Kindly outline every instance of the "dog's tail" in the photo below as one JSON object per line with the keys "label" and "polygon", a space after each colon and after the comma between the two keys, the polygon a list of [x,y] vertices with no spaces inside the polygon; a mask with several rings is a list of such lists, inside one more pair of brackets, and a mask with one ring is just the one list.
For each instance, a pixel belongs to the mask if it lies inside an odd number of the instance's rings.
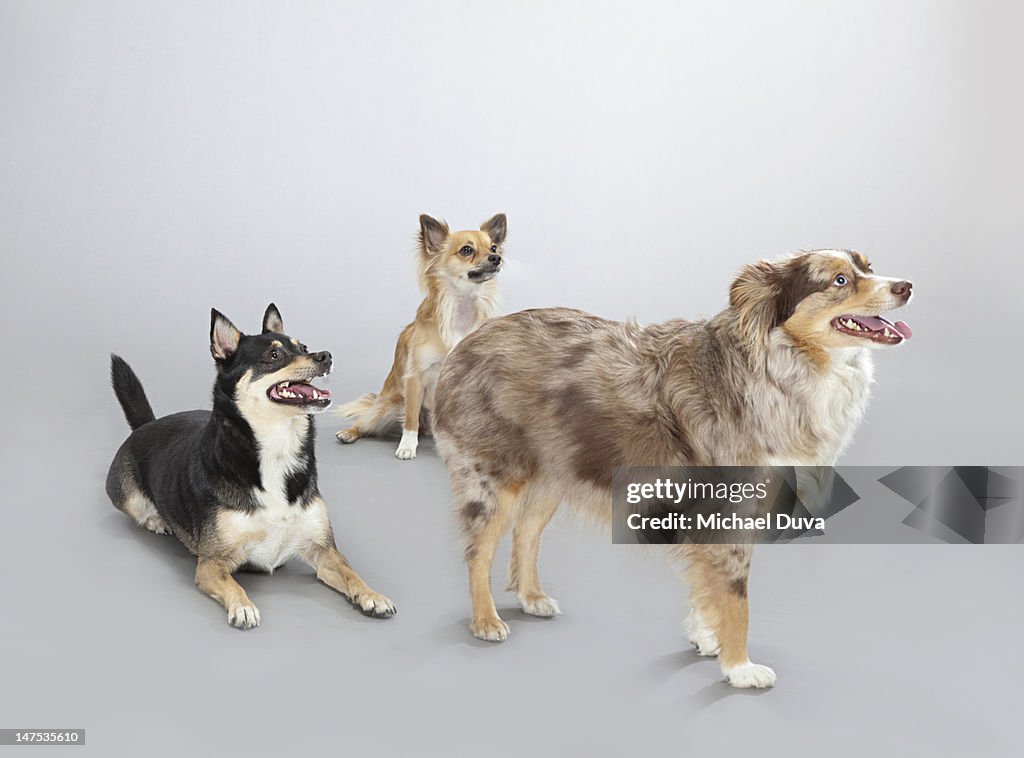
{"label": "dog's tail", "polygon": [[119,355],[111,354],[111,383],[117,398],[122,408],[130,428],[134,430],[147,423],[155,420],[155,416],[139,379],[129,365]]}
{"label": "dog's tail", "polygon": [[372,435],[383,430],[387,425],[396,420],[395,410],[377,393],[370,392],[353,401],[340,405],[335,412],[339,417],[351,419],[353,428],[358,429],[360,436]]}

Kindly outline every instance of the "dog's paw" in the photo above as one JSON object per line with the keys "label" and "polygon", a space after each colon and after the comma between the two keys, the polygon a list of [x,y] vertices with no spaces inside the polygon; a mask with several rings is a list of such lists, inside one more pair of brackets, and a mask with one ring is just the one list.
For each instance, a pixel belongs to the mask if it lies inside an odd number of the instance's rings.
{"label": "dog's paw", "polygon": [[374,592],[369,591],[351,598],[352,604],[360,610],[364,615],[375,618],[384,619],[392,617],[397,613],[397,609],[391,600],[384,596]]}
{"label": "dog's paw", "polygon": [[395,456],[401,460],[410,460],[415,458],[418,445],[418,431],[413,431],[403,430],[401,441],[396,451]]}
{"label": "dog's paw", "polygon": [[356,441],[360,435],[352,429],[343,429],[338,431],[335,435],[338,441],[344,444],[350,444]]}
{"label": "dog's paw", "polygon": [[776,682],[776,674],[770,667],[757,664],[748,661],[732,667],[727,670],[723,667],[727,682],[732,686],[738,688],[766,688],[773,687]]}
{"label": "dog's paw", "polygon": [[482,640],[494,642],[500,642],[505,640],[509,633],[509,626],[497,616],[480,619],[474,619],[469,627],[474,636]]}
{"label": "dog's paw", "polygon": [[701,626],[690,629],[688,640],[697,648],[698,655],[713,657],[719,654],[721,646],[716,634],[710,628]]}
{"label": "dog's paw", "polygon": [[702,656],[712,657],[716,657],[720,652],[721,647],[717,637],[714,632],[708,630],[705,634],[695,640],[692,636],[690,641],[696,648],[697,653]]}
{"label": "dog's paw", "polygon": [[529,615],[541,617],[552,617],[561,613],[559,605],[555,599],[543,594],[520,596],[519,600],[523,611]]}
{"label": "dog's paw", "polygon": [[699,613],[694,608],[686,621],[689,642],[697,648],[698,654],[711,657],[717,656],[720,651],[720,643],[714,631],[704,623]]}
{"label": "dog's paw", "polygon": [[233,626],[240,629],[248,629],[260,626],[260,615],[258,609],[250,603],[236,606],[228,610],[228,623]]}
{"label": "dog's paw", "polygon": [[158,516],[152,516],[145,520],[142,525],[148,530],[161,535],[167,535],[171,534],[170,530],[162,518]]}

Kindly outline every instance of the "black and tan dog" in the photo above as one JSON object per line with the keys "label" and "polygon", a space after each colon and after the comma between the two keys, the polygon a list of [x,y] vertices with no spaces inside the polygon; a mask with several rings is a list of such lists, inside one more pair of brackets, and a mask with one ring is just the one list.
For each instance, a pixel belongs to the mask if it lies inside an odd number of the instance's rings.
{"label": "black and tan dog", "polygon": [[[536,568],[541,534],[562,501],[591,514],[611,517],[613,469],[618,466],[767,465],[832,466],[851,438],[865,410],[872,378],[871,349],[899,345],[912,335],[906,323],[887,321],[881,313],[904,306],[911,298],[911,282],[875,275],[862,254],[824,250],[746,266],[732,284],[729,307],[706,322],[671,321],[646,327],[611,321],[570,309],[529,310],[487,322],[461,342],[447,358],[437,383],[435,438],[448,470],[466,540],[474,636],[490,641],[503,641],[510,630],[497,613],[490,587],[492,561],[500,538],[514,528],[509,589],[515,591],[525,613],[554,617],[560,606],[543,591]],[[704,655],[717,655],[728,682],[737,687],[767,687],[775,683],[774,671],[747,658],[749,545],[695,545],[675,548],[675,556],[688,558],[691,595],[690,639]]]}
{"label": "black and tan dog", "polygon": [[154,533],[175,535],[198,559],[195,584],[226,607],[229,624],[245,629],[260,625],[260,613],[232,575],[241,566],[271,571],[293,557],[312,565],[319,579],[342,594],[366,615],[387,619],[397,611],[390,600],[370,589],[336,548],[327,508],[318,491],[312,415],[326,409],[331,403],[330,392],[313,386],[310,381],[331,371],[332,359],[329,352],[309,353],[305,345],[286,335],[278,310],[272,303],[266,310],[260,335],[244,335],[218,311],[212,310],[210,348],[217,368],[212,411],[187,411],[156,419],[138,378],[122,358],[112,355],[111,383],[133,431],[116,454],[107,477],[107,492],[114,506]]}

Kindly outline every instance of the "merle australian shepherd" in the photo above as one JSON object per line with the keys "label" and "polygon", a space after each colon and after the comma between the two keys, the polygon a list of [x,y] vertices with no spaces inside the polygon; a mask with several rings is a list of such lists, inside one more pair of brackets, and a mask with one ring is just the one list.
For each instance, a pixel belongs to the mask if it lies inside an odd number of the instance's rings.
{"label": "merle australian shepherd", "polygon": [[[527,614],[554,617],[560,606],[543,591],[536,568],[541,534],[561,503],[609,518],[613,469],[618,466],[832,466],[853,434],[865,410],[872,378],[871,350],[899,345],[911,336],[908,325],[881,317],[911,300],[911,282],[876,275],[863,254],[824,249],[746,266],[731,285],[728,308],[705,322],[672,321],[650,326],[615,322],[570,309],[529,310],[487,322],[463,340],[447,358],[436,387],[435,438],[447,467],[465,537],[472,607],[471,632],[482,640],[503,641],[510,629],[497,614],[490,585],[492,559],[501,536],[513,527],[513,544],[509,586]],[[752,663],[747,655],[749,544],[676,546],[674,555],[687,558],[691,595],[690,638],[702,654],[718,656],[724,676],[735,687],[773,686],[776,674],[769,667]]]}

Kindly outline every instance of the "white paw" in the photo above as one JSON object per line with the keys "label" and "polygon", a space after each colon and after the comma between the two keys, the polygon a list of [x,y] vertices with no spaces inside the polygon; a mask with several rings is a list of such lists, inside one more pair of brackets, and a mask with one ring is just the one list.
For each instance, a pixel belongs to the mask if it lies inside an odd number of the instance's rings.
{"label": "white paw", "polygon": [[504,641],[507,637],[509,633],[509,629],[508,625],[496,616],[495,617],[478,620],[474,620],[471,624],[471,630],[474,636],[480,639],[488,641],[497,642]]}
{"label": "white paw", "polygon": [[342,444],[350,444],[354,442],[358,439],[358,434],[351,429],[344,429],[339,431],[336,433],[336,437]]}
{"label": "white paw", "polygon": [[228,623],[233,626],[240,629],[248,629],[260,626],[260,615],[258,610],[253,604],[237,606],[228,611]]}
{"label": "white paw", "polygon": [[371,591],[359,595],[352,600],[353,604],[365,615],[376,618],[389,618],[395,615],[397,610],[393,602],[386,597],[377,593]]}
{"label": "white paw", "polygon": [[157,534],[166,535],[170,534],[170,531],[163,519],[158,516],[153,516],[144,521],[143,526],[148,530]]}
{"label": "white paw", "polygon": [[705,625],[699,613],[694,608],[687,619],[688,635],[688,640],[697,648],[697,652],[701,655],[710,657],[717,656],[720,650],[720,644],[714,631],[709,627]]}
{"label": "white paw", "polygon": [[723,671],[729,684],[734,687],[741,688],[764,688],[773,687],[776,682],[776,674],[770,667],[757,664],[747,661],[747,662],[733,667],[727,670],[723,666]]}
{"label": "white paw", "polygon": [[415,459],[418,445],[418,432],[403,431],[401,440],[395,454],[398,459],[403,460]]}
{"label": "white paw", "polygon": [[559,605],[555,599],[545,595],[525,597],[518,597],[523,611],[530,615],[541,617],[552,617],[561,613]]}

